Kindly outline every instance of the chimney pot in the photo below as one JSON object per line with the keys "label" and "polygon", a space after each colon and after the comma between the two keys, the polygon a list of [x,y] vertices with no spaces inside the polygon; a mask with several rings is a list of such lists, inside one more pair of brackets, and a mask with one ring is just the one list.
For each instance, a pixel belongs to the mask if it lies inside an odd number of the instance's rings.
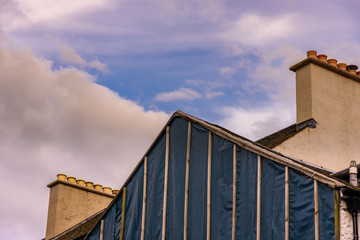
{"label": "chimney pot", "polygon": [[93,182],[87,181],[86,183],[85,181],[85,185],[87,188],[91,188],[92,190],[93,186]]}
{"label": "chimney pot", "polygon": [[85,181],[81,179],[77,179],[76,182],[77,185],[84,186]]}
{"label": "chimney pot", "polygon": [[67,182],[75,184],[76,178],[74,177],[67,177]]}
{"label": "chimney pot", "polygon": [[347,68],[347,70],[349,73],[356,74],[356,70],[359,68],[355,65],[348,65]]}
{"label": "chimney pot", "polygon": [[95,184],[94,187],[95,190],[100,191],[102,190],[102,185],[98,184]]}
{"label": "chimney pot", "polygon": [[356,161],[352,160],[350,163],[349,172],[349,180],[350,184],[355,185],[353,186],[358,186],[358,181],[357,176],[358,172],[356,164]]}
{"label": "chimney pot", "polygon": [[313,50],[309,50],[308,52],[307,50],[307,56],[308,58],[312,57],[313,58],[317,58],[317,51]]}
{"label": "chimney pot", "polygon": [[328,59],[327,61],[329,64],[334,66],[337,67],[337,60],[332,58],[333,59]]}
{"label": "chimney pot", "polygon": [[318,59],[324,62],[327,62],[327,55],[323,54],[319,54],[317,57]]}
{"label": "chimney pot", "polygon": [[113,195],[115,195],[119,193],[119,190],[117,189],[113,189],[112,192]]}
{"label": "chimney pot", "polygon": [[65,174],[57,174],[57,180],[63,181],[67,181],[66,180],[67,175]]}
{"label": "chimney pot", "polygon": [[110,187],[103,187],[102,189],[104,193],[112,194],[111,193],[112,188]]}
{"label": "chimney pot", "polygon": [[345,63],[341,63],[337,64],[337,66],[338,68],[346,71],[346,68],[347,64]]}

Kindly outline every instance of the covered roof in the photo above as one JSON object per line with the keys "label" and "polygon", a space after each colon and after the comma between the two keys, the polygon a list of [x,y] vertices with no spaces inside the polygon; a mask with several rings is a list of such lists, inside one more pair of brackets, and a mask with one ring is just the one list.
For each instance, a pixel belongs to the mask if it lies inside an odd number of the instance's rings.
{"label": "covered roof", "polygon": [[77,224],[60,234],[50,239],[51,240],[80,240],[84,239],[86,235],[96,224],[100,219],[102,215],[105,211],[105,209],[104,209]]}
{"label": "covered roof", "polygon": [[[334,188],[346,187],[355,188],[345,181],[333,177],[334,172],[332,171],[304,161],[287,156],[272,150],[270,147],[275,144],[279,144],[299,132],[308,127],[312,128],[316,128],[316,122],[313,118],[299,124],[295,124],[268,136],[255,142],[238,135],[220,126],[210,123],[187,114],[180,111],[176,111],[169,120],[142,158],[136,167],[122,186],[126,186],[143,162],[145,158],[149,153],[170,124],[174,119],[180,117],[192,123],[197,124],[215,134],[236,144],[241,147],[261,156],[265,157],[273,161],[292,168],[314,179],[322,182]],[[113,205],[121,194],[118,194],[112,201],[107,209],[82,222],[53,239],[83,239],[78,237],[84,237],[84,231],[90,232],[94,229],[96,225]],[[86,224],[88,226],[81,226]]]}
{"label": "covered roof", "polygon": [[272,149],[277,146],[281,144],[283,142],[297,134],[306,128],[316,128],[317,122],[312,118],[310,119],[298,124],[294,124],[290,126],[280,130],[274,133],[260,139],[255,142],[258,143],[264,146]]}

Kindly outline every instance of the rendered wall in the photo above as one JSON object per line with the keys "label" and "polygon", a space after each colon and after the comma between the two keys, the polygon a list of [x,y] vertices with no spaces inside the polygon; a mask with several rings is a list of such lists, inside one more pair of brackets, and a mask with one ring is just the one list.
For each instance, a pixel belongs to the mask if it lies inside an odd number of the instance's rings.
{"label": "rendered wall", "polygon": [[337,171],[347,168],[351,160],[357,159],[360,155],[360,125],[358,124],[360,117],[360,83],[356,81],[317,65],[310,63],[296,71],[297,123],[314,118],[318,124],[315,129],[307,129],[287,140],[273,149],[287,155],[301,159],[332,170]]}
{"label": "rendered wall", "polygon": [[100,194],[93,191],[89,191],[84,187],[82,188],[70,186],[69,184],[65,184],[60,181],[51,186],[50,193],[48,215],[46,233],[46,239],[49,239],[63,232],[78,223],[107,207],[114,197],[115,196],[106,196],[106,194]]}
{"label": "rendered wall", "polygon": [[[297,171],[258,155],[212,133],[200,126],[178,117],[171,122],[168,128],[168,133],[163,133],[122,190],[105,215],[102,229],[99,223],[87,238],[92,240],[129,239],[234,239],[241,240],[254,239],[258,236],[262,239],[285,239],[286,234],[292,239],[314,239],[316,228],[320,239],[335,239],[335,210],[334,189]],[[318,212],[314,205],[315,198],[319,207]],[[191,134],[187,127],[191,126]],[[187,169],[187,155],[189,160]],[[188,192],[186,189],[188,180]]]}

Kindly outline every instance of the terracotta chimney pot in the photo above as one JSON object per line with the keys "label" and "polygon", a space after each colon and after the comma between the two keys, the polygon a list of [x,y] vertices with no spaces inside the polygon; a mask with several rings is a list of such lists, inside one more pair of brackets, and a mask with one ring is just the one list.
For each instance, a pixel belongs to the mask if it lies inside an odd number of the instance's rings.
{"label": "terracotta chimney pot", "polygon": [[341,63],[337,64],[337,66],[338,68],[346,71],[347,64],[345,63]]}
{"label": "terracotta chimney pot", "polygon": [[57,174],[57,180],[63,181],[67,181],[66,180],[67,175],[63,174]]}
{"label": "terracotta chimney pot", "polygon": [[327,55],[323,54],[319,54],[317,57],[318,59],[324,62],[327,62]]}
{"label": "terracotta chimney pot", "polygon": [[312,57],[313,58],[317,58],[317,51],[313,50],[309,50],[308,52],[307,50],[307,56],[308,58]]}
{"label": "terracotta chimney pot", "polygon": [[85,185],[87,188],[91,188],[92,190],[93,186],[93,182],[87,181],[86,183],[85,181]]}
{"label": "terracotta chimney pot", "polygon": [[117,189],[113,189],[112,192],[113,195],[115,195],[119,193],[119,190]]}
{"label": "terracotta chimney pot", "polygon": [[84,186],[85,182],[85,181],[81,179],[77,179],[76,182],[77,185]]}
{"label": "terracotta chimney pot", "polygon": [[98,184],[95,184],[94,187],[95,190],[100,191],[102,190],[102,185]]}
{"label": "terracotta chimney pot", "polygon": [[76,178],[74,177],[67,177],[67,182],[75,184]]}
{"label": "terracotta chimney pot", "polygon": [[337,60],[335,59],[329,59],[327,60],[328,64],[335,66],[336,68],[337,66]]}
{"label": "terracotta chimney pot", "polygon": [[102,189],[104,193],[112,194],[111,193],[112,188],[110,187],[103,187]]}
{"label": "terracotta chimney pot", "polygon": [[348,65],[347,68],[347,70],[349,73],[356,74],[356,70],[358,69],[358,66],[354,65]]}

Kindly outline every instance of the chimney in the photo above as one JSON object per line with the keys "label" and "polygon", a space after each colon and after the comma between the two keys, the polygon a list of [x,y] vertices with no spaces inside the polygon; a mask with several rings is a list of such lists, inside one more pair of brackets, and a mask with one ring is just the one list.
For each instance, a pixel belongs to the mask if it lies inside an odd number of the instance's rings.
{"label": "chimney", "polygon": [[[338,61],[333,58],[327,59],[327,55],[323,54],[315,55],[318,53],[314,50],[307,51],[307,58],[291,67],[290,70],[296,72],[296,86],[297,124],[312,118],[314,118],[320,125],[322,120],[328,120],[328,117],[335,112],[342,112],[345,105],[349,107],[355,98],[360,104],[360,99],[357,90],[353,89],[354,82],[360,82],[360,74],[355,71],[359,68],[355,65],[348,65],[345,63],[337,63]],[[354,109],[349,109],[349,113],[359,112],[357,120],[360,118],[360,113],[357,109],[359,105],[355,105]],[[358,87],[360,92],[360,84],[355,84],[357,89]],[[354,95],[350,97],[349,93]],[[347,116],[351,118],[355,116]]]}
{"label": "chimney", "polygon": [[61,233],[80,222],[107,207],[111,201],[112,201],[118,190],[114,190],[111,192],[111,187],[106,187],[102,188],[102,185],[98,184],[93,185],[93,183],[82,179],[77,179],[74,177],[68,177],[64,174],[58,174],[57,179],[49,184],[50,192],[48,215],[45,240],[47,240]]}

